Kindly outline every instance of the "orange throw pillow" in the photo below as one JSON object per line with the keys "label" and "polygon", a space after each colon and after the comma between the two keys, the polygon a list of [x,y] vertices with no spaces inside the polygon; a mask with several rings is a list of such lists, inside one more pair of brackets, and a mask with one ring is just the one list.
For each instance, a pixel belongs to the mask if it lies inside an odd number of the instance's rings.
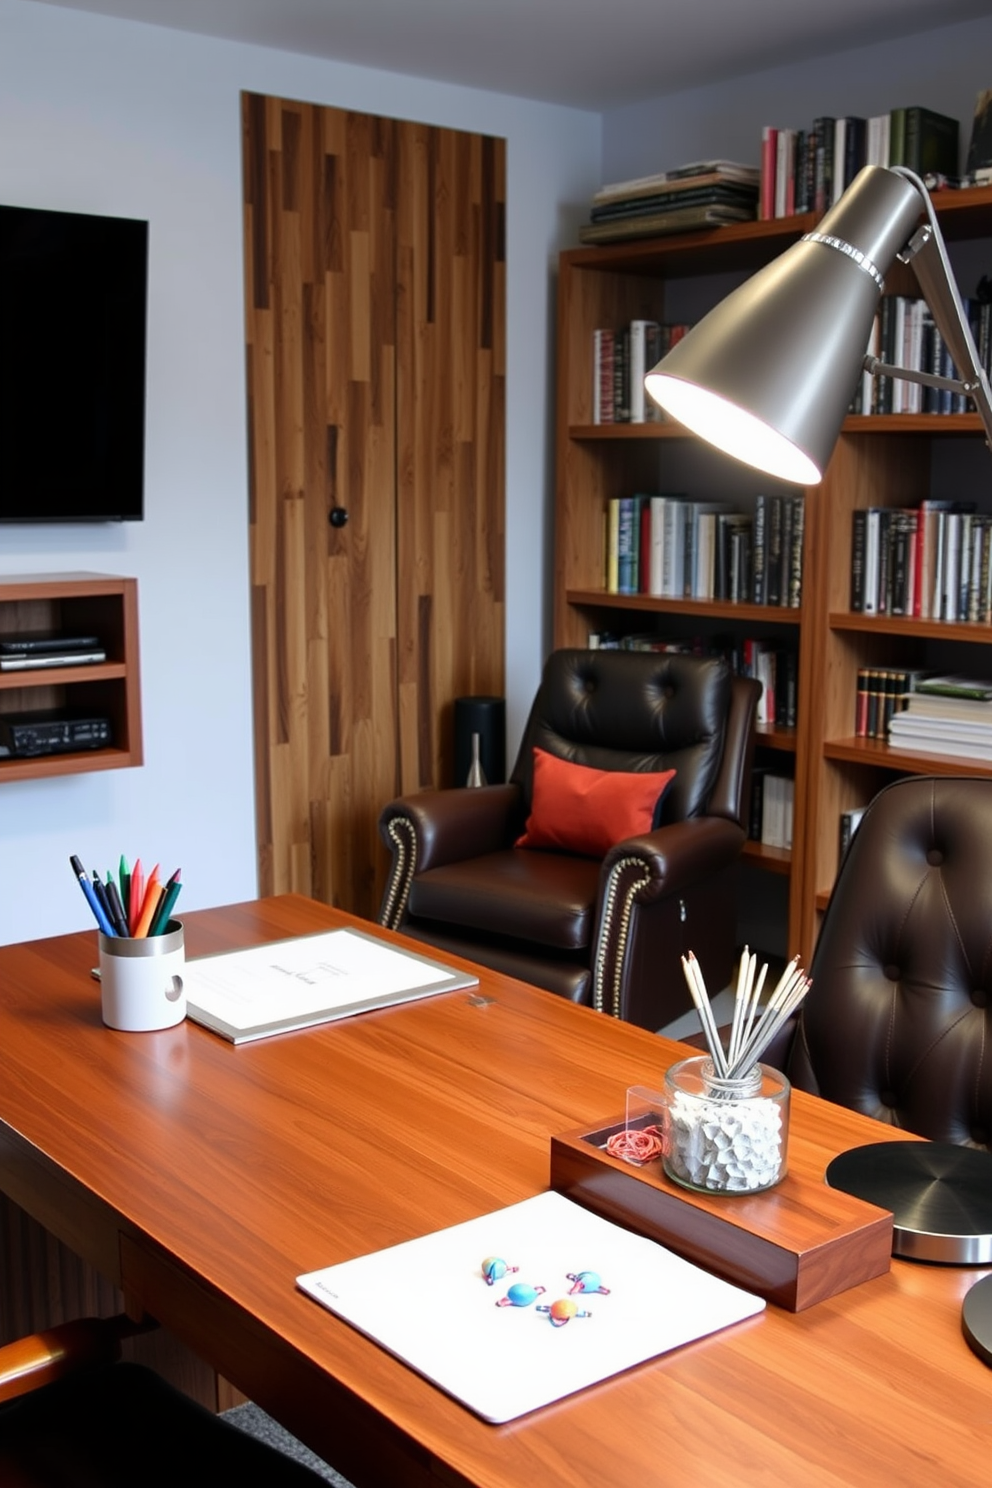
{"label": "orange throw pillow", "polygon": [[616,842],[651,831],[659,801],[676,773],[674,769],[661,772],[624,772],[598,769],[566,761],[534,747],[532,807],[524,831],[514,844],[521,848],[557,849],[601,858]]}

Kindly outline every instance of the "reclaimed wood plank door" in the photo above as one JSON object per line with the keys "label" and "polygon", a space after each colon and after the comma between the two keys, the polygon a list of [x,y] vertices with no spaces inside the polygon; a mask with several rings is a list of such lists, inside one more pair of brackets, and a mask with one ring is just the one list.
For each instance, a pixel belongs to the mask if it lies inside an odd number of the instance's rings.
{"label": "reclaimed wood plank door", "polygon": [[505,141],[294,101],[244,95],[243,127],[246,320],[250,458],[250,538],[257,832],[261,894],[295,890],[374,919],[386,866],[376,824],[383,805],[397,793],[452,783],[452,711],[457,695],[502,693],[504,681],[504,589]]}

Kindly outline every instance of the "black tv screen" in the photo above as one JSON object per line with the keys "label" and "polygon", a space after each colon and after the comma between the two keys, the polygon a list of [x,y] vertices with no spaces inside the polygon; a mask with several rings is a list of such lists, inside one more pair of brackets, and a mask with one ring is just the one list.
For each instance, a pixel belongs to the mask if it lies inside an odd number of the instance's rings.
{"label": "black tv screen", "polygon": [[148,223],[140,220],[0,205],[0,522],[63,522],[139,520],[143,515]]}

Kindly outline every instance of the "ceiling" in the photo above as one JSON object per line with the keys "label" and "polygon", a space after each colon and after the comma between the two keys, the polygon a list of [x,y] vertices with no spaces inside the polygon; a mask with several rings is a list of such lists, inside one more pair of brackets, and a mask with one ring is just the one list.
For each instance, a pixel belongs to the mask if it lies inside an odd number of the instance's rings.
{"label": "ceiling", "polygon": [[992,13],[992,0],[862,0],[584,0],[30,0],[187,31],[596,111],[729,77]]}

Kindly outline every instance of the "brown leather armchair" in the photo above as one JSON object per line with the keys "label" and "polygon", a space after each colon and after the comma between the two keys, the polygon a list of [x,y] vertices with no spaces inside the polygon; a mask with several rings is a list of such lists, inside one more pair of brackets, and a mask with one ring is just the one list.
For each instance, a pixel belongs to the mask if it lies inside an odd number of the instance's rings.
{"label": "brown leather armchair", "polygon": [[899,1128],[936,1140],[983,1148],[992,1143],[992,779],[912,776],[885,787],[871,803],[849,847],[826,912],[810,969],[813,980],[781,1066],[795,1085]]}
{"label": "brown leather armchair", "polygon": [[[379,923],[642,1026],[656,1030],[691,1006],[680,963],[681,954],[694,949],[710,987],[724,986],[731,972],[736,940],[737,872],[746,834],[747,805],[759,684],[734,676],[725,660],[665,653],[563,650],[548,658],[509,784],[428,791],[390,803],[380,817],[380,833],[392,857]],[[534,747],[568,761],[602,770],[651,773],[675,768],[651,830],[615,843],[603,858],[515,847],[532,807]]]}

